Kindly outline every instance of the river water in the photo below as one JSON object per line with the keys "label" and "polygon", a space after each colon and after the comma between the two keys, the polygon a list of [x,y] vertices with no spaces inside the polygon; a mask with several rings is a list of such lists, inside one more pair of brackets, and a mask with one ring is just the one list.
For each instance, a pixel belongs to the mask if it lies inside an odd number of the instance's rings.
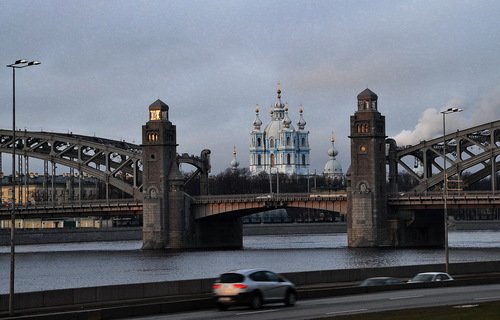
{"label": "river water", "polygon": [[[243,240],[244,250],[175,252],[141,251],[141,241],[131,241],[28,245],[16,246],[15,292],[41,291],[54,289],[151,282],[187,279],[210,278],[230,269],[253,267],[264,267],[279,272],[288,272],[423,264],[436,263],[444,263],[444,249],[355,249],[347,247],[347,237],[345,233],[329,234],[245,236]],[[454,231],[449,233],[450,262],[466,262],[500,260],[500,231]],[[9,293],[10,247],[0,245],[0,293]]]}

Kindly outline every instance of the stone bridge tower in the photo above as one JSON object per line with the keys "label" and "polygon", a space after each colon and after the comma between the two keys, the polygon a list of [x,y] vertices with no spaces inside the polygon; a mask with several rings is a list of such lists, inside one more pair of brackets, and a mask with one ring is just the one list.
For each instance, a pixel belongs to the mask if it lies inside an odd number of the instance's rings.
{"label": "stone bridge tower", "polygon": [[367,88],[357,96],[358,104],[358,109],[350,119],[351,159],[351,166],[348,173],[348,247],[373,247],[387,245],[388,236],[387,232],[386,175],[385,117],[380,114],[377,109],[377,95]]}
{"label": "stone bridge tower", "polygon": [[168,114],[169,108],[164,102],[158,100],[149,106],[149,120],[142,128],[143,172],[143,249],[171,249],[176,250],[210,248],[242,248],[242,224],[239,216],[216,217],[196,220],[191,211],[191,198],[184,190],[185,180],[179,169],[179,162],[183,161],[192,164],[197,163],[205,177],[202,181],[202,193],[207,193],[208,173],[210,167],[209,160],[210,150],[203,150],[199,159],[185,155],[181,156],[177,155],[176,128],[169,120]]}
{"label": "stone bridge tower", "polygon": [[149,120],[142,128],[143,166],[143,190],[144,194],[143,209],[143,249],[176,248],[182,246],[182,223],[184,214],[183,185],[183,178],[179,171],[177,160],[176,126],[171,123],[168,118],[169,107],[162,100],[157,100],[149,106]]}

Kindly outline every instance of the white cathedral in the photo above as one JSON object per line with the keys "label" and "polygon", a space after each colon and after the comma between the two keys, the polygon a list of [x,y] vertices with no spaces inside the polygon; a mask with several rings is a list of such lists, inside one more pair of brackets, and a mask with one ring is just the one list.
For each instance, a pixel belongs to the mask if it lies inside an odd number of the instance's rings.
{"label": "white cathedral", "polygon": [[303,111],[302,106],[299,111],[300,115],[297,124],[297,129],[295,129],[288,115],[288,105],[281,102],[281,90],[278,85],[277,96],[277,101],[271,107],[270,113],[271,119],[263,131],[261,130],[262,122],[259,117],[259,107],[256,108],[256,118],[253,124],[253,129],[251,133],[251,139],[249,151],[250,155],[250,162],[249,169],[252,174],[257,174],[263,171],[269,173],[280,173],[290,175],[294,174],[303,175],[308,175],[310,166],[309,156],[310,152],[308,137],[309,137],[309,131],[305,130],[306,123],[303,117]]}

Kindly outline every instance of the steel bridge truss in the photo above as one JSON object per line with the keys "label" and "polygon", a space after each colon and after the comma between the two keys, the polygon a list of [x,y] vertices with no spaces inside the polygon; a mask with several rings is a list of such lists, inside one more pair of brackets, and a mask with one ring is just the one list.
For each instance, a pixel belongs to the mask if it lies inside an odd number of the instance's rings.
{"label": "steel bridge truss", "polygon": [[[142,187],[142,174],[143,170],[141,146],[123,141],[119,141],[96,137],[72,134],[23,131],[16,131],[16,141],[12,140],[12,131],[0,130],[0,153],[11,153],[15,145],[16,154],[28,158],[35,158],[77,170],[80,177],[86,174],[106,183],[106,187],[111,185],[139,200],[143,200]],[[208,176],[210,169],[210,150],[202,150],[200,157],[186,154],[177,155],[177,162],[190,164],[198,168],[190,178],[197,174],[201,176],[200,180],[202,184],[201,189],[202,194],[208,194]],[[53,165],[52,176],[55,176],[55,169]]]}
{"label": "steel bridge truss", "polygon": [[[122,141],[117,141],[95,137],[71,134],[22,131],[16,131],[16,141],[12,142],[12,131],[0,130],[0,153],[12,153],[13,144],[15,146],[17,155],[49,161],[54,164],[58,164],[78,170],[80,177],[85,173],[98,179],[123,191],[137,199],[142,199],[142,151],[140,146]],[[52,175],[56,174],[53,169]]]}
{"label": "steel bridge truss", "polygon": [[[402,167],[420,183],[412,191],[420,193],[430,190],[437,190],[441,188],[444,180],[444,159],[446,159],[446,174],[450,190],[463,188],[471,185],[487,177],[491,177],[491,190],[496,190],[496,174],[500,169],[500,164],[498,160],[500,153],[500,120],[459,131],[428,141],[423,141],[417,145],[397,148],[396,160],[398,165]],[[470,172],[464,176],[464,172]]]}

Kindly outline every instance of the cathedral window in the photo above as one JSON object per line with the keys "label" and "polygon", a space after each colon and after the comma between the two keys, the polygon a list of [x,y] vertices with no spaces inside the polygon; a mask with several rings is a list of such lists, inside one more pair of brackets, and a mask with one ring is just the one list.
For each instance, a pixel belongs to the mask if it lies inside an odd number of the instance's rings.
{"label": "cathedral window", "polygon": [[289,146],[291,145],[291,139],[288,135],[286,139],[286,145]]}
{"label": "cathedral window", "polygon": [[271,167],[275,167],[275,158],[274,154],[271,154],[270,157],[270,163]]}
{"label": "cathedral window", "polygon": [[257,162],[259,167],[260,166],[262,165],[261,162],[261,155],[258,155]]}
{"label": "cathedral window", "polygon": [[302,155],[302,165],[305,166],[306,164],[306,157],[303,153]]}
{"label": "cathedral window", "polygon": [[301,139],[301,146],[305,146],[305,139],[303,136]]}
{"label": "cathedral window", "polygon": [[287,154],[287,165],[290,165],[291,163],[291,158],[290,154]]}
{"label": "cathedral window", "polygon": [[269,140],[270,148],[274,148],[274,139],[271,139]]}
{"label": "cathedral window", "polygon": [[261,138],[259,138],[261,137],[257,138],[257,146],[260,147],[261,147]]}

